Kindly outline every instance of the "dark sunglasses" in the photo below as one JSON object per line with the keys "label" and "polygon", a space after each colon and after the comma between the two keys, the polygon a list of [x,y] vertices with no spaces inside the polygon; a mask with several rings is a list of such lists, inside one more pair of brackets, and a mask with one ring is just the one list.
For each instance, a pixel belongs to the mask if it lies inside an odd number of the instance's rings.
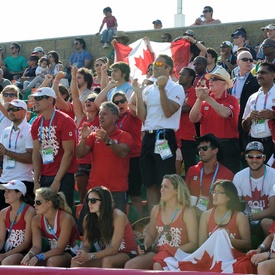
{"label": "dark sunglasses", "polygon": [[197,151],[204,150],[202,151],[207,151],[209,149],[214,147],[205,145],[203,146],[199,146],[197,147]]}
{"label": "dark sunglasses", "polygon": [[74,45],[79,45],[81,43],[78,42],[74,42]]}
{"label": "dark sunglasses", "polygon": [[43,99],[47,99],[50,97],[45,95],[43,96],[38,96],[34,97],[34,100],[37,101],[41,101]]}
{"label": "dark sunglasses", "polygon": [[15,49],[15,47],[10,47],[10,49]]}
{"label": "dark sunglasses", "polygon": [[85,103],[86,102],[89,101],[90,102],[94,102],[96,98],[94,97],[93,97],[86,99]]}
{"label": "dark sunglasses", "polygon": [[34,200],[34,203],[39,206],[43,203],[42,202],[41,200]]}
{"label": "dark sunglasses", "polygon": [[202,13],[207,13],[211,11],[208,10],[203,10]]}
{"label": "dark sunglasses", "polygon": [[212,82],[221,81],[226,81],[220,78],[215,77],[211,77],[210,79],[209,77],[209,81],[214,81]]}
{"label": "dark sunglasses", "polygon": [[119,105],[121,103],[122,104],[126,102],[126,99],[122,99],[120,100],[112,102],[116,105]]}
{"label": "dark sunglasses", "polygon": [[15,107],[7,108],[7,112],[11,112],[9,111],[16,112],[22,110],[23,110],[23,108],[14,106]]}
{"label": "dark sunglasses", "polygon": [[248,61],[252,63],[253,61],[253,59],[251,58],[241,58],[240,60],[244,62],[248,62]]}
{"label": "dark sunglasses", "polygon": [[249,159],[254,159],[252,158],[261,159],[266,155],[261,154],[246,154],[246,157]]}
{"label": "dark sunglasses", "polygon": [[262,48],[275,47],[273,45],[267,44],[262,44],[261,48],[262,46]]}
{"label": "dark sunglasses", "polygon": [[3,93],[3,96],[6,97],[17,97],[17,94],[13,93]]}
{"label": "dark sunglasses", "polygon": [[50,55],[46,57],[50,58],[54,58],[53,57],[52,55]]}
{"label": "dark sunglasses", "polygon": [[95,198],[87,198],[87,203],[91,202],[90,203],[92,204],[96,204],[97,201],[101,201],[101,199]]}

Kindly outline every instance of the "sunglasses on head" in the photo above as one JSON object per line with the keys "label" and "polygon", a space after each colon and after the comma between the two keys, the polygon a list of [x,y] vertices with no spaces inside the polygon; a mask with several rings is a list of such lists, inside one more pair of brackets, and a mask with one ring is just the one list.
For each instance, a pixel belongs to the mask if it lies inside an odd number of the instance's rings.
{"label": "sunglasses on head", "polygon": [[211,146],[206,145],[202,146],[198,146],[197,148],[197,151],[202,151],[200,150],[206,151],[211,148],[214,148]]}
{"label": "sunglasses on head", "polygon": [[101,201],[101,199],[95,198],[87,198],[87,203],[91,202],[90,203],[92,204],[96,204],[97,201]]}
{"label": "sunglasses on head", "polygon": [[261,154],[246,154],[246,157],[249,159],[254,159],[252,158],[261,159],[266,155]]}
{"label": "sunglasses on head", "polygon": [[42,202],[41,200],[34,200],[34,203],[39,206],[43,203]]}
{"label": "sunglasses on head", "polygon": [[253,59],[251,58],[241,58],[240,60],[244,62],[248,62],[248,61],[252,63],[253,61]]}
{"label": "sunglasses on head", "polygon": [[112,102],[116,105],[119,105],[121,103],[122,104],[126,102],[126,99],[122,99],[120,100]]}
{"label": "sunglasses on head", "polygon": [[157,67],[161,67],[165,65],[166,66],[170,66],[168,65],[164,62],[157,61],[159,62],[154,62],[153,65]]}
{"label": "sunglasses on head", "polygon": [[212,77],[208,79],[210,80],[208,81],[214,81],[212,82],[220,81],[224,81],[226,80],[216,77]]}
{"label": "sunglasses on head", "polygon": [[86,99],[85,103],[86,102],[89,101],[90,102],[94,102],[96,98],[94,97],[93,97]]}
{"label": "sunglasses on head", "polygon": [[3,93],[3,96],[6,97],[17,97],[17,94],[13,93]]}
{"label": "sunglasses on head", "polygon": [[7,108],[7,112],[11,112],[9,111],[16,112],[22,110],[23,110],[23,108],[14,106],[15,107]]}
{"label": "sunglasses on head", "polygon": [[35,102],[36,101],[40,101],[45,98],[46,99],[50,98],[49,97],[49,96],[44,95],[42,96],[38,96],[34,97]]}

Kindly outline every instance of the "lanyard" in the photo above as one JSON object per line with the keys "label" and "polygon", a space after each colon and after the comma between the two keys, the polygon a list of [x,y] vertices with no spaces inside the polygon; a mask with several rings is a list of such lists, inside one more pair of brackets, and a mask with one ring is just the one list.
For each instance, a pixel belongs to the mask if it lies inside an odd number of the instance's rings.
{"label": "lanyard", "polygon": [[[261,189],[261,194],[259,194],[258,193],[257,198],[254,199],[257,201],[259,201],[260,200],[260,196],[262,195],[264,183],[265,178],[266,174],[266,166],[264,166],[264,172],[262,184]],[[251,192],[251,199],[252,197],[252,179],[250,171],[249,172],[249,180]]]}
{"label": "lanyard", "polygon": [[2,121],[5,117],[5,115],[3,115],[0,120],[0,124]]}
{"label": "lanyard", "polygon": [[8,237],[9,237],[12,229],[15,223],[18,216],[23,210],[26,204],[24,203],[22,203],[16,214],[16,215],[14,219],[11,223],[8,233]]}
{"label": "lanyard", "polygon": [[83,94],[79,96],[80,101],[90,90],[88,89],[86,89]]}
{"label": "lanyard", "polygon": [[46,218],[45,217],[46,225],[48,229],[57,241],[58,241],[58,238],[53,229],[48,222]]}
{"label": "lanyard", "polygon": [[[40,134],[39,132],[40,139],[40,143],[42,143],[43,135],[42,136],[43,128],[42,130],[44,121],[44,116],[42,116],[40,126]],[[48,141],[50,138],[50,130],[52,123],[53,120],[56,112],[56,110],[54,110],[50,120],[50,123],[48,129]]]}
{"label": "lanyard", "polygon": [[[266,109],[266,105],[268,96],[268,92],[270,91],[268,91],[265,96],[265,99],[263,109]],[[256,107],[260,92],[257,94],[257,95],[254,106],[254,110],[256,110]]]}
{"label": "lanyard", "polygon": [[[211,193],[213,184],[215,181],[218,171],[219,167],[219,163],[217,163],[215,171],[213,176],[212,179],[210,187],[209,194]],[[202,195],[202,184],[204,169],[203,165],[200,171],[200,192]]]}
{"label": "lanyard", "polygon": [[221,224],[226,218],[229,214],[230,212],[230,211],[229,209],[221,219],[219,222],[212,231],[211,234],[218,229],[218,228]]}
{"label": "lanyard", "polygon": [[[11,149],[11,139],[14,128],[14,126],[12,126],[9,137],[9,149]],[[15,140],[14,147],[15,151],[17,148],[17,146],[18,138],[20,134],[20,130],[19,129],[17,136]]]}
{"label": "lanyard", "polygon": [[124,117],[120,123],[119,126],[120,129],[122,129],[122,126],[125,119],[127,118],[128,114],[129,113],[125,113],[124,116]]}

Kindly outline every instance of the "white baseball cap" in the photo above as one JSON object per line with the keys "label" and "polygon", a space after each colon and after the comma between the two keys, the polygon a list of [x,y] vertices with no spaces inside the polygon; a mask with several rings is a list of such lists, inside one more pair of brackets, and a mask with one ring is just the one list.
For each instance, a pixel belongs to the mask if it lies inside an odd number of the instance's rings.
{"label": "white baseball cap", "polygon": [[25,110],[27,110],[27,105],[23,100],[15,99],[10,102],[6,102],[4,105],[5,108],[7,109],[9,105],[15,106],[16,107],[20,107],[24,109]]}
{"label": "white baseball cap", "polygon": [[26,190],[26,185],[22,182],[18,180],[13,180],[11,181],[6,184],[0,184],[0,189],[2,190],[6,189],[11,190],[16,190],[20,191],[25,197],[26,193],[27,189]]}
{"label": "white baseball cap", "polygon": [[42,87],[44,88],[40,88],[35,91],[35,93],[29,95],[29,98],[41,96],[47,96],[51,97],[56,98],[56,96],[55,92],[52,88],[46,87]]}

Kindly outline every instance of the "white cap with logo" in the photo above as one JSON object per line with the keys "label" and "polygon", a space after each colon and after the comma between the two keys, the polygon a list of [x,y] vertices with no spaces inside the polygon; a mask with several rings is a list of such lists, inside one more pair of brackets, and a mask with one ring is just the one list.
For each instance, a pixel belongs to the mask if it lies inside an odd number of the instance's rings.
{"label": "white cap with logo", "polygon": [[2,190],[6,189],[11,190],[16,190],[20,191],[25,197],[27,191],[26,186],[24,183],[18,180],[13,180],[11,181],[6,184],[0,184],[0,189]]}
{"label": "white cap with logo", "polygon": [[29,95],[29,98],[41,96],[47,96],[51,97],[56,98],[56,96],[55,91],[51,88],[47,87],[43,87],[38,89],[33,93]]}
{"label": "white cap with logo", "polygon": [[7,109],[9,105],[11,105],[17,107],[24,108],[22,109],[27,110],[27,105],[23,100],[15,99],[10,102],[6,102],[4,105],[5,108]]}

